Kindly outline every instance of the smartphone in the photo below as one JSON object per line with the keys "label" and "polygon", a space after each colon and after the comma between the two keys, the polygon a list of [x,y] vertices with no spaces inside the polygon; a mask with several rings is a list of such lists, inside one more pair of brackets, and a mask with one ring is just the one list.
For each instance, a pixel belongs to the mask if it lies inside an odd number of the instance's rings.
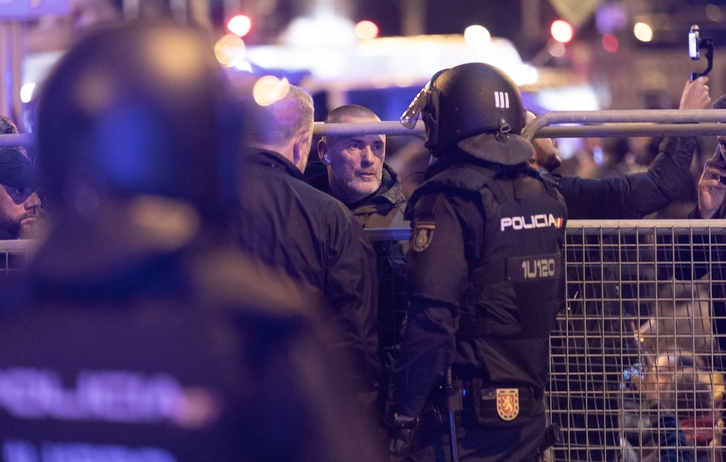
{"label": "smartphone", "polygon": [[696,25],[692,25],[688,35],[689,55],[692,60],[698,60],[700,57],[700,28]]}

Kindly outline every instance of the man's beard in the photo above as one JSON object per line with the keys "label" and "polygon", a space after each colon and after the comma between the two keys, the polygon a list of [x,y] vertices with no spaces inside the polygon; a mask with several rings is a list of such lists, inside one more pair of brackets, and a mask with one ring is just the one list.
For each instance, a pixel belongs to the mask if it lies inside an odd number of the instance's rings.
{"label": "man's beard", "polygon": [[20,231],[20,220],[16,220],[9,216],[3,213],[0,213],[0,238],[5,239],[17,239],[19,235]]}
{"label": "man's beard", "polygon": [[374,193],[380,188],[381,181],[376,178],[376,182],[362,182],[355,174],[344,170],[338,171],[334,170],[336,174],[337,181],[335,187],[336,190],[341,197],[336,197],[346,204],[350,204]]}
{"label": "man's beard", "polygon": [[[26,213],[15,219],[3,213],[0,213],[0,236],[5,239],[32,238],[37,237],[39,229],[37,221],[37,215],[29,213]],[[36,220],[27,225],[23,226],[22,221],[27,218],[30,218],[35,216]]]}

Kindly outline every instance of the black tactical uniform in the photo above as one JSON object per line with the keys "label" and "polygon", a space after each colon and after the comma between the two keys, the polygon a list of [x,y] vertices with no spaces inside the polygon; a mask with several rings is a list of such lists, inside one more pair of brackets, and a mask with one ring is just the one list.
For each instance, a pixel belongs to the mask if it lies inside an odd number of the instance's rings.
{"label": "black tactical uniform", "polygon": [[[441,160],[427,171],[428,180],[413,194],[406,213],[413,226],[407,261],[410,307],[395,377],[399,418],[420,416],[418,434],[411,447],[413,461],[450,461],[449,411],[455,412],[459,459],[477,461],[504,460],[534,460],[546,431],[543,396],[548,374],[548,336],[564,300],[564,262],[563,251],[566,208],[560,194],[524,163],[532,154],[532,146],[518,136],[489,129],[467,138],[471,142],[434,151]],[[430,119],[446,121],[445,109],[451,105],[477,104],[474,97],[456,96],[459,88],[469,86],[498,92],[520,110],[506,111],[501,116],[515,133],[522,127],[521,106],[516,88],[502,72],[483,64],[469,64],[450,69],[432,80],[430,87],[438,101],[429,105],[440,109],[437,117],[424,115],[430,149],[437,146]],[[440,385],[451,367],[453,395],[463,398],[463,410],[459,412],[454,399],[447,403]],[[486,95],[480,104],[500,117]],[[482,123],[469,115],[459,122]],[[445,136],[438,125],[438,143]]]}

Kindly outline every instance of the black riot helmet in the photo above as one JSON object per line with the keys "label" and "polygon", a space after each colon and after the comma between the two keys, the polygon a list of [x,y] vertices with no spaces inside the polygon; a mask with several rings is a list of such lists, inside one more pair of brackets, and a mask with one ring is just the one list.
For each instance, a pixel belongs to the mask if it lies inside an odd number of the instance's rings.
{"label": "black riot helmet", "polygon": [[[436,156],[446,149],[452,148],[463,140],[485,134],[494,134],[503,142],[510,134],[519,135],[525,124],[520,92],[510,77],[500,70],[490,65],[482,63],[468,63],[438,72],[413,101],[408,110],[401,118],[403,124],[412,128],[420,111],[426,130],[426,147]],[[514,159],[505,163],[518,163],[527,159]],[[473,156],[485,158],[486,155],[470,152]],[[499,159],[486,159],[502,163]]]}
{"label": "black riot helmet", "polygon": [[84,191],[95,190],[100,194],[120,198],[142,195],[164,196],[183,200],[193,205],[206,220],[220,220],[238,202],[236,161],[241,123],[240,111],[224,81],[221,68],[215,59],[212,37],[203,32],[164,22],[125,22],[91,30],[75,43],[52,71],[43,86],[37,111],[38,162],[49,195],[61,208],[73,206]]}

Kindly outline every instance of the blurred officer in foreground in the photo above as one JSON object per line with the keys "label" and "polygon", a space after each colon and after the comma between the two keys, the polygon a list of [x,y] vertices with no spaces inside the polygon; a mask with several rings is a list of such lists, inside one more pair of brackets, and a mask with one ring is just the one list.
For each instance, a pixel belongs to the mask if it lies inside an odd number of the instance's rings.
{"label": "blurred officer in foreground", "polygon": [[[526,164],[533,153],[533,146],[518,135],[525,124],[520,94],[512,80],[500,70],[482,63],[469,63],[439,72],[416,98],[401,121],[411,127],[420,111],[427,131],[426,146],[439,161],[427,170],[427,181],[416,190],[409,202],[407,214],[413,225],[407,260],[410,306],[394,380],[397,392],[396,413],[390,421],[394,457],[419,461],[450,461],[455,448],[459,461],[534,461],[545,438],[546,427],[543,395],[548,376],[548,336],[564,300],[564,261],[563,252],[566,210],[562,196]],[[457,444],[452,448],[450,435],[455,428]]]}
{"label": "blurred officer in foreground", "polygon": [[380,460],[361,421],[347,409],[348,397],[338,392],[334,356],[325,348],[330,342],[308,305],[313,302],[285,277],[272,276],[220,243],[231,241],[223,225],[239,199],[236,186],[239,127],[238,107],[229,98],[207,37],[171,24],[128,23],[89,32],[68,52],[48,78],[39,105],[37,130],[40,165],[53,203],[54,230],[37,253],[21,292],[0,297],[0,453],[5,462],[40,460],[88,461],[261,461]]}

